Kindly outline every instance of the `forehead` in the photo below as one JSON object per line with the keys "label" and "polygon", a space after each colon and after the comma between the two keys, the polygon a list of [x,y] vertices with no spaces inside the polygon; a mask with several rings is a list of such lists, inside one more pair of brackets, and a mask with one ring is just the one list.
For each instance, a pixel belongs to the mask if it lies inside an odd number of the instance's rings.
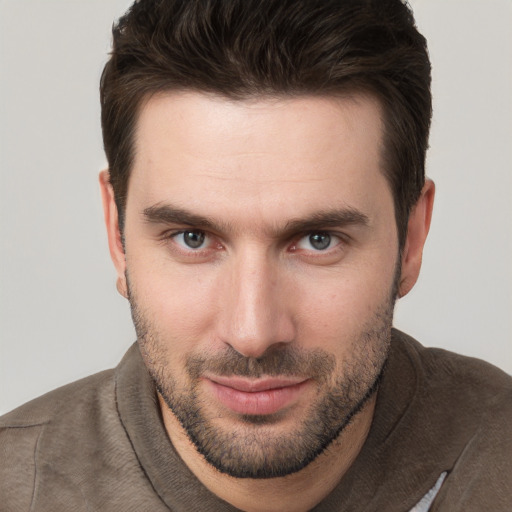
{"label": "forehead", "polygon": [[382,125],[380,106],[374,98],[360,95],[339,98],[329,97],[259,98],[247,100],[234,100],[190,92],[158,94],[147,101],[141,109],[136,130],[135,157],[129,188],[128,204],[135,194],[140,208],[167,201],[187,208],[210,209],[209,213],[227,214],[234,200],[264,211],[270,205],[280,205],[279,215],[290,215],[299,207],[333,208],[361,203],[371,206],[373,196],[390,195],[381,167]]}

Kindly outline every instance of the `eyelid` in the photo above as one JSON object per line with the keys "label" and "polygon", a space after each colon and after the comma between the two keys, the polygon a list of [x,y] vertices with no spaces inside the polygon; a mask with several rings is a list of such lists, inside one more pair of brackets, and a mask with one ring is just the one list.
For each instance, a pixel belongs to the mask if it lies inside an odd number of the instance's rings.
{"label": "eyelid", "polygon": [[[186,250],[184,251],[198,252],[205,249],[208,243],[210,237],[208,233],[204,232],[203,230],[193,229],[184,229],[171,233],[170,238],[174,239],[181,249]],[[204,236],[203,244],[199,247],[195,248],[186,245],[186,244],[183,238],[183,243],[179,243],[176,239],[181,235],[183,235],[186,233],[193,233],[205,235]]]}
{"label": "eyelid", "polygon": [[[340,250],[342,245],[344,247],[349,241],[350,237],[345,234],[328,230],[319,229],[317,230],[309,231],[306,233],[302,233],[294,238],[290,247],[291,252],[297,252],[299,251],[309,253],[318,257],[325,255],[331,254],[337,250]],[[315,234],[324,234],[330,236],[332,240],[336,240],[338,241],[323,250],[311,248],[312,249],[303,248],[299,247],[299,243],[303,240],[306,239]]]}
{"label": "eyelid", "polygon": [[[201,259],[208,258],[216,251],[221,250],[224,248],[216,236],[204,229],[191,227],[169,229],[167,230],[161,235],[160,240],[163,244],[167,245],[168,249],[175,253],[178,257],[182,256],[188,259],[193,258],[197,258]],[[196,249],[187,246],[183,243],[179,243],[176,239],[178,236],[188,232],[196,232],[203,233],[205,237],[204,245]]]}
{"label": "eyelid", "polygon": [[[217,251],[225,250],[225,246],[218,236],[204,229],[193,227],[184,227],[180,226],[173,229],[168,229],[160,235],[160,241],[168,246],[171,251],[186,258],[210,259]],[[290,242],[286,242],[287,252],[295,253],[304,257],[318,259],[319,262],[343,253],[347,245],[351,239],[350,235],[326,229],[317,229],[300,233],[292,237]],[[314,234],[325,234],[330,236],[333,240],[330,246],[323,250],[319,249],[297,247],[300,241]],[[205,235],[204,246],[195,249],[187,246],[183,243],[178,243],[175,238],[187,232],[199,232]]]}

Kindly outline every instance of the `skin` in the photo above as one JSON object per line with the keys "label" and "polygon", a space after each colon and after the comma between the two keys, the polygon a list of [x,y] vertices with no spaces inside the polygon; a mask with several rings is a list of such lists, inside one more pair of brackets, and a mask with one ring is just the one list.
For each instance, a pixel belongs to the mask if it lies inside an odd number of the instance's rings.
{"label": "skin", "polygon": [[[367,96],[344,97],[261,98],[236,102],[192,92],[154,95],[141,109],[136,136],[136,154],[129,185],[123,250],[113,194],[106,170],[100,177],[111,254],[118,273],[118,290],[131,300],[146,366],[185,401],[193,388],[201,400],[201,411],[217,432],[233,432],[241,439],[258,439],[268,455],[274,453],[279,439],[293,436],[315,410],[315,404],[334,388],[336,380],[351,378],[368,392],[384,360],[389,341],[394,294],[405,295],[416,282],[431,215],[434,193],[434,184],[428,180],[409,220],[406,244],[399,253],[392,195],[381,168],[382,127],[379,103]],[[165,388],[159,398],[166,429],[180,456],[203,484],[220,497],[243,511],[308,511],[334,488],[360,451],[372,422],[376,395],[360,403],[351,421],[314,461],[290,475],[269,479],[237,478],[217,470],[200,454],[169,406]],[[276,411],[261,410],[262,399],[253,404],[264,421],[249,422],[218,398],[215,376],[202,374],[195,380],[187,370],[187,360],[200,356],[209,359],[235,353],[255,362],[276,351],[327,355],[334,366],[323,381],[312,376]],[[188,247],[182,231],[189,230],[206,237],[198,248]],[[311,234],[331,236],[326,248],[312,245]],[[264,376],[245,378],[244,385],[261,383]]]}

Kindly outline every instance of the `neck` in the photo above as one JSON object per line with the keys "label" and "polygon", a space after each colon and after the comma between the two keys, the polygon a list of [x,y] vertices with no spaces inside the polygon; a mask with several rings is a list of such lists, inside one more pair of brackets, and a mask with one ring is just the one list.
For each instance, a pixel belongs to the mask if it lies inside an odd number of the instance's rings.
{"label": "neck", "polygon": [[284,477],[268,479],[238,479],[222,473],[208,463],[198,452],[173,414],[159,395],[160,405],[166,430],[176,450],[185,463],[200,481],[215,495],[237,508],[246,512],[281,512],[285,509],[289,512],[306,512],[323,500],[337,485],[357,457],[368,435],[375,407],[376,392],[355,416],[350,423],[325,451],[301,471]]}

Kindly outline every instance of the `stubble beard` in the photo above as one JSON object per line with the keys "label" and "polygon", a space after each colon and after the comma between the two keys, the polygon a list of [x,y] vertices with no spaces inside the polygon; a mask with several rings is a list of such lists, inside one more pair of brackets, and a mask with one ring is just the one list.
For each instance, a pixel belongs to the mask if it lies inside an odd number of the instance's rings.
{"label": "stubble beard", "polygon": [[[281,477],[300,471],[322,453],[342,432],[377,390],[389,351],[394,304],[394,287],[392,297],[375,311],[372,318],[353,342],[350,357],[337,366],[334,355],[320,349],[310,350],[299,349],[290,344],[283,347],[271,348],[260,358],[246,358],[229,346],[220,354],[208,357],[193,354],[188,356],[185,367],[189,385],[180,387],[166,360],[166,341],[148,321],[129,286],[129,298],[139,345],[143,358],[156,387],[166,404],[180,423],[197,450],[213,466],[221,472],[237,478],[272,478]],[[240,416],[227,427],[218,424],[224,418],[212,415],[207,404],[200,395],[200,376],[208,372],[218,375],[233,375],[256,378],[263,375],[276,376],[290,375],[312,379],[317,387],[316,398],[300,422],[293,430],[285,432],[277,427],[282,419],[282,413]]]}

